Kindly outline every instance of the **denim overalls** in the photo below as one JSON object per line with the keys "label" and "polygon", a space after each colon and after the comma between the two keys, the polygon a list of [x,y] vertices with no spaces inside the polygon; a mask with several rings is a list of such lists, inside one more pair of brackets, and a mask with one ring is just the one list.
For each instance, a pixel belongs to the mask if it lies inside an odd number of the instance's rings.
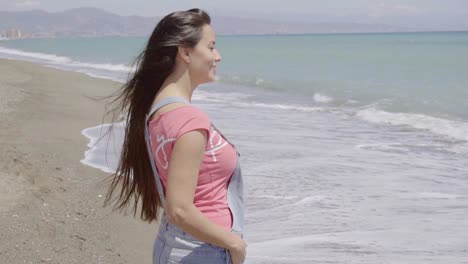
{"label": "denim overalls", "polygon": [[[166,202],[162,184],[159,177],[155,163],[155,159],[151,150],[151,141],[148,126],[149,117],[160,108],[168,104],[176,102],[191,104],[186,99],[179,97],[168,97],[163,99],[154,106],[147,115],[145,121],[145,138],[153,172],[161,202],[164,209],[164,213],[161,219],[158,233],[153,245],[153,264],[178,263],[203,264],[231,264],[232,262],[229,250],[201,241],[179,228],[179,227],[168,222],[166,214]],[[244,213],[243,182],[239,159],[240,155],[236,148],[237,156],[237,165],[228,183],[227,198],[228,205],[233,216],[232,231],[243,238]],[[227,138],[212,124],[213,128],[228,142]]]}

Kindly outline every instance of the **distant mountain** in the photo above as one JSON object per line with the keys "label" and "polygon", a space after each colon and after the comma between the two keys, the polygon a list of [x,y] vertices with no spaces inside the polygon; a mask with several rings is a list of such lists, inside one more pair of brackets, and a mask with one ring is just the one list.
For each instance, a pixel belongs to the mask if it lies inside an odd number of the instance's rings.
{"label": "distant mountain", "polygon": [[100,9],[92,8],[77,8],[55,13],[51,13],[40,10],[36,10],[19,12],[0,12],[0,30],[5,30],[9,28],[20,28],[23,32],[41,36],[93,36],[122,35],[146,35],[152,28],[159,19],[134,16],[119,16]]}
{"label": "distant mountain", "polygon": [[[20,28],[24,33],[36,36],[50,37],[57,36],[146,36],[150,34],[161,17],[120,16],[97,8],[84,7],[72,9],[61,12],[52,13],[40,10],[25,11],[19,12],[0,12],[0,31],[4,31],[10,28]],[[319,33],[340,33],[363,32],[388,32],[411,31],[402,27],[386,25],[347,23],[319,23],[281,22],[247,18],[225,17],[226,16],[218,17],[213,14],[212,23],[215,30],[219,35],[254,34],[296,34]]]}
{"label": "distant mountain", "polygon": [[396,32],[411,31],[411,29],[395,26],[380,24],[341,23],[312,23],[288,21],[271,21],[259,19],[228,17],[214,17],[212,23],[215,30],[218,34],[300,34],[323,33],[353,33],[376,32]]}

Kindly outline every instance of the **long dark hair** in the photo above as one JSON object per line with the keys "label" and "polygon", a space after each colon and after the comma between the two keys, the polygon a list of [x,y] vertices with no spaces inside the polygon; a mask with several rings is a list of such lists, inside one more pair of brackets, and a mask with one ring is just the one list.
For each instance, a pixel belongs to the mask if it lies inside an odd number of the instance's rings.
{"label": "long dark hair", "polygon": [[[135,218],[137,212],[139,200],[141,200],[141,211],[140,216],[141,220],[151,222],[158,219],[158,215],[161,204],[151,166],[144,136],[145,122],[146,115],[149,111],[155,97],[165,80],[172,72],[175,66],[178,47],[194,47],[201,39],[203,26],[211,23],[210,17],[205,11],[198,9],[189,10],[170,13],[159,21],[149,39],[144,50],[135,60],[134,65],[135,69],[133,73],[130,73],[128,81],[116,92],[110,97],[114,98],[108,104],[117,105],[106,114],[113,113],[112,123],[115,124],[118,118],[125,123],[125,135],[121,154],[116,172],[106,179],[111,181],[104,203],[104,207],[113,202],[113,210],[120,209],[127,209],[131,199],[134,198],[133,205],[133,213]],[[118,197],[112,200],[114,192],[119,185],[121,186]]]}

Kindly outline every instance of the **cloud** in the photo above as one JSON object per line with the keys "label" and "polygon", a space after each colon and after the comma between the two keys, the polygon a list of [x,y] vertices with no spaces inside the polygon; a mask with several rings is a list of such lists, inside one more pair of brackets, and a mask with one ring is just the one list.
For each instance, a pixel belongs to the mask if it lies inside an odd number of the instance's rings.
{"label": "cloud", "polygon": [[17,1],[14,3],[15,7],[20,8],[25,8],[32,7],[40,5],[40,3],[39,1],[23,0],[19,0],[21,1]]}
{"label": "cloud", "polygon": [[381,18],[387,16],[416,15],[420,15],[425,13],[428,11],[426,7],[420,6],[414,6],[406,4],[398,4],[390,5],[384,2],[385,1],[379,1],[376,6],[375,4],[371,9],[369,13],[369,16],[373,18]]}
{"label": "cloud", "polygon": [[425,9],[424,8],[407,5],[398,4],[400,5],[395,5],[394,8],[395,12],[401,14],[419,14],[424,13]]}

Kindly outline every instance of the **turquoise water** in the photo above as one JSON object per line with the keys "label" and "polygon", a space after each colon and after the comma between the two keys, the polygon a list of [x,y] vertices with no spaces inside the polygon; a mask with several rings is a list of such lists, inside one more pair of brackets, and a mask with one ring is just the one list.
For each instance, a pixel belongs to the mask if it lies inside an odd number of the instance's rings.
{"label": "turquoise water", "polygon": [[[353,263],[368,264],[405,263],[409,264],[448,263],[466,263],[468,243],[464,235],[468,227],[468,83],[468,33],[407,33],[399,34],[302,35],[298,36],[219,36],[216,43],[224,59],[218,66],[219,82],[199,86],[194,93],[192,102],[205,111],[216,125],[239,148],[245,181],[246,221],[245,237],[249,245],[246,263],[258,264],[313,263]],[[0,57],[26,60],[62,69],[83,72],[89,75],[123,81],[131,69],[131,61],[144,46],[146,38],[107,37],[99,38],[33,39],[0,42]],[[124,130],[118,125],[109,139],[96,142],[108,126],[96,123],[96,127],[83,128],[82,134],[90,140],[82,163],[109,172],[114,170],[119,156]]]}
{"label": "turquoise water", "polygon": [[[256,89],[285,92],[292,101],[304,99],[314,100],[314,95],[321,95],[331,98],[327,102],[337,106],[349,105],[362,106],[374,104],[383,110],[393,112],[418,113],[444,118],[468,120],[468,107],[464,107],[468,101],[468,32],[456,33],[412,33],[390,34],[350,34],[271,36],[217,36],[217,46],[223,57],[223,61],[219,64],[218,71],[221,83],[235,84],[252,87]],[[114,77],[122,80],[126,78],[125,72],[135,56],[145,45],[146,37],[106,37],[95,38],[35,39],[7,41],[0,41],[0,47],[16,50],[53,55],[68,58],[68,63],[77,62],[87,64],[108,65],[95,70],[94,74]]]}

